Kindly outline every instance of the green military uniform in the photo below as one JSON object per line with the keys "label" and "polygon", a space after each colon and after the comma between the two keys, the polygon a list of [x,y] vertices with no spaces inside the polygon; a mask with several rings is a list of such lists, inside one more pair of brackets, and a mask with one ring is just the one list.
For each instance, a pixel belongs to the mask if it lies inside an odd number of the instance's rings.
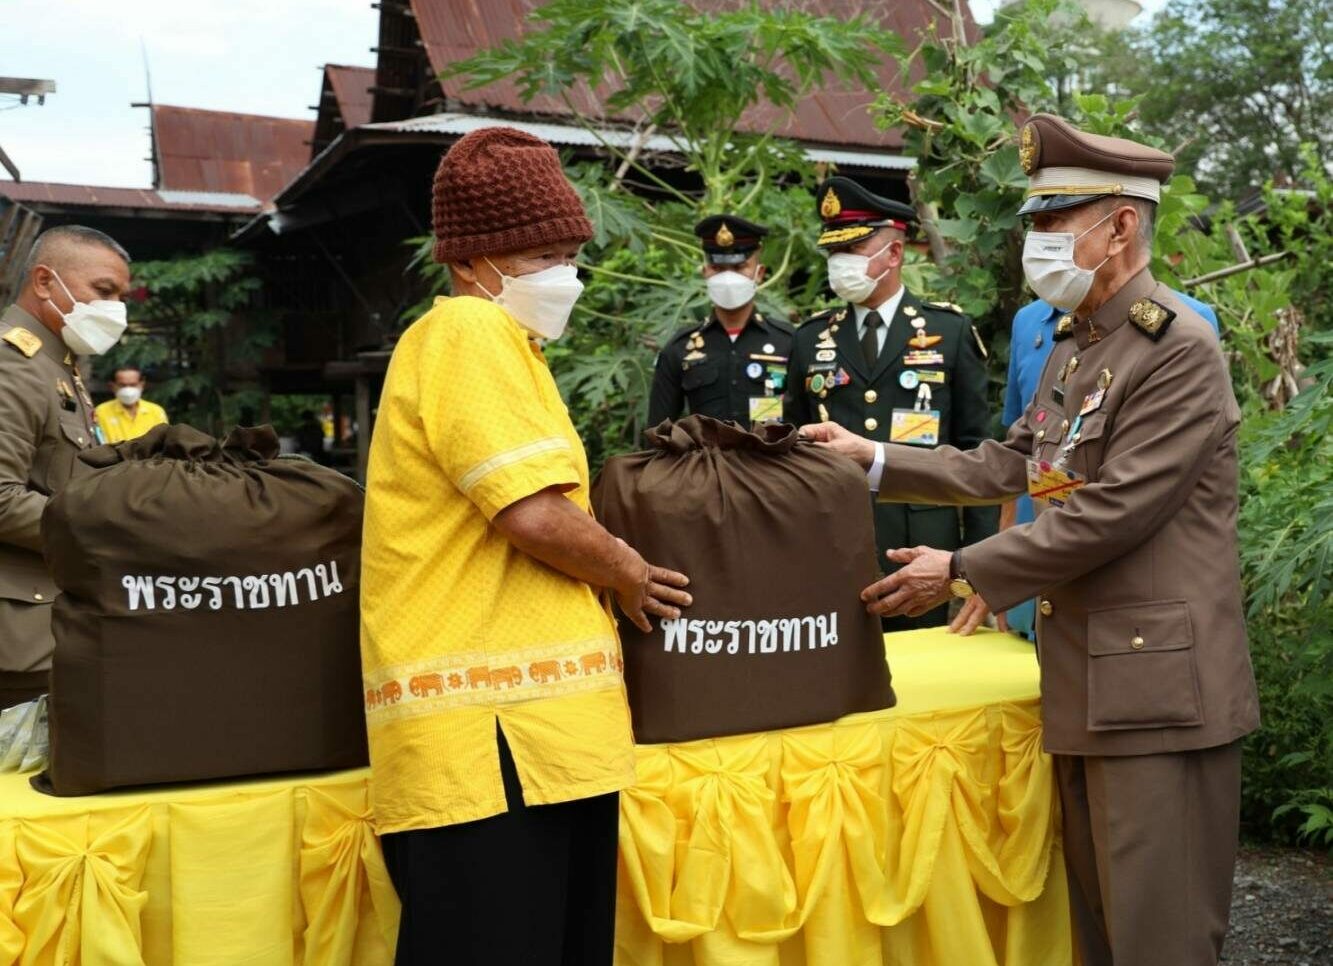
{"label": "green military uniform", "polygon": [[[714,313],[701,323],[692,324],[676,331],[658,357],[650,396],[648,426],[654,426],[666,419],[677,419],[687,411],[749,426],[782,419],[782,397],[787,384],[787,367],[796,330],[783,320],[768,318],[753,307],[742,329],[733,338]],[[706,259],[716,266],[742,265],[759,246],[768,229],[733,215],[713,215],[695,225]]]}
{"label": "green military uniform", "polygon": [[45,566],[41,550],[40,520],[48,498],[83,468],[77,452],[96,444],[92,405],[76,364],[60,338],[16,304],[0,316],[0,708],[22,702],[45,692],[54,644],[51,629],[51,603],[58,592]]}
{"label": "green military uniform", "polygon": [[[786,421],[797,425],[830,420],[877,441],[903,440],[929,449],[944,443],[967,450],[989,437],[990,415],[983,347],[969,320],[954,307],[924,302],[903,288],[900,297],[873,365],[869,364],[857,332],[856,306],[849,305],[816,314],[799,327],[793,349],[784,408]],[[882,556],[887,549],[923,545],[951,551],[995,534],[998,514],[994,507],[965,507],[876,502],[874,508],[879,564],[887,572],[897,569]],[[819,244],[830,248],[852,243],[887,225],[904,229],[916,216],[908,206],[875,196],[846,178],[833,178],[823,184],[817,196],[825,226]],[[947,606],[916,618],[886,618],[887,631],[939,625],[947,621]],[[839,201],[827,202],[831,190]]]}

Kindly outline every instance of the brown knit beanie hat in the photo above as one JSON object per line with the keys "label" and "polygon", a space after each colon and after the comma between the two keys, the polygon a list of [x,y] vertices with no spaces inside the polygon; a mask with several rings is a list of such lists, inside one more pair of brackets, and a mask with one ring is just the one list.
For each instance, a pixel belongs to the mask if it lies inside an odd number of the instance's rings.
{"label": "brown knit beanie hat", "polygon": [[433,197],[434,260],[444,264],[477,256],[509,252],[545,244],[568,241],[587,242],[594,234],[580,199],[564,173],[556,151],[544,140],[510,127],[494,127],[471,132],[455,143],[442,157],[434,178]]}

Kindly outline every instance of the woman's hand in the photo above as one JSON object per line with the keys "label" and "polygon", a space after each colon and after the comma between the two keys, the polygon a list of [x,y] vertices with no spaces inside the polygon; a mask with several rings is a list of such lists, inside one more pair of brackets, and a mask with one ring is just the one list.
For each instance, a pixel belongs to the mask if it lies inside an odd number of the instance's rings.
{"label": "woman's hand", "polygon": [[650,565],[621,539],[616,540],[624,550],[633,555],[638,564],[630,566],[635,578],[614,590],[619,607],[632,623],[646,634],[652,631],[650,617],[673,619],[680,617],[681,608],[692,605],[692,596],[683,589],[689,585],[688,577],[672,570]]}

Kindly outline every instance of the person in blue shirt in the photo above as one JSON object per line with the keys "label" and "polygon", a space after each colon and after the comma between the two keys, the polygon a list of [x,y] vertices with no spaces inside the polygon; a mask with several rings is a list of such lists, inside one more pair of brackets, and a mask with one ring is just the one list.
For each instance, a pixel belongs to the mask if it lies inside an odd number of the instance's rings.
{"label": "person in blue shirt", "polygon": [[[1040,376],[1052,348],[1054,329],[1063,312],[1040,299],[1020,308],[1013,319],[1006,391],[1002,419],[1005,430],[1021,416],[1035,394]],[[1008,630],[1034,641],[1035,603],[1029,600],[996,617],[1001,630]],[[1034,521],[1034,512],[1030,497],[1024,495],[1001,507],[1000,529]],[[1206,320],[1215,330],[1220,331],[1217,316],[1211,307],[1177,290],[1176,296]]]}

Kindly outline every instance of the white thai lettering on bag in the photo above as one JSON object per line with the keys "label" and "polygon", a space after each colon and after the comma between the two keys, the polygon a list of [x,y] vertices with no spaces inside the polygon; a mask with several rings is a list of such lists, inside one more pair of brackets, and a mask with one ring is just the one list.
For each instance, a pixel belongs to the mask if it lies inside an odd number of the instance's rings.
{"label": "white thai lettering on bag", "polygon": [[258,609],[293,606],[314,602],[343,593],[344,587],[339,576],[337,562],[332,560],[292,572],[238,576],[183,577],[139,575],[124,575],[121,579],[129,611],[192,610],[202,607],[216,611],[229,605],[237,609]]}
{"label": "white thai lettering on bag", "polygon": [[767,620],[721,621],[690,618],[662,619],[660,625],[664,633],[664,647],[667,653],[694,654],[768,654],[816,650],[838,645],[837,612],[824,615]]}

